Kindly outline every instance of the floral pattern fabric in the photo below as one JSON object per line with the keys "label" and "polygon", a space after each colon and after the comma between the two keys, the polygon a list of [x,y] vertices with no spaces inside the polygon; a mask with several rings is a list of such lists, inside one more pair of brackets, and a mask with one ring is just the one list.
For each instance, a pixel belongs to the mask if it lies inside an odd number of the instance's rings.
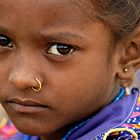
{"label": "floral pattern fabric", "polygon": [[135,106],[133,112],[130,116],[124,123],[117,127],[109,130],[106,132],[98,136],[97,136],[96,140],[140,140],[140,95],[139,95],[137,104]]}

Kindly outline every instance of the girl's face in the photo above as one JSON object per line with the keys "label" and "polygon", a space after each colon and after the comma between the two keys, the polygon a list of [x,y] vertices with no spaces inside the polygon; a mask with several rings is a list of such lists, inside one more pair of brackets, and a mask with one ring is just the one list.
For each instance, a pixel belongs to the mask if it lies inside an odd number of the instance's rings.
{"label": "girl's face", "polygon": [[[61,1],[55,0],[2,0],[0,2],[0,82],[0,99],[3,106],[18,129],[26,133],[37,135],[43,135],[52,133],[57,130],[72,123],[87,117],[99,109],[112,100],[113,96],[114,82],[116,77],[118,62],[118,58],[117,51],[112,54],[111,34],[106,26],[95,20],[95,22],[90,21],[83,11],[85,7],[81,5],[81,9],[69,0],[63,0]],[[42,83],[42,89],[38,92],[33,91],[31,87],[37,83],[33,78],[38,78]]]}

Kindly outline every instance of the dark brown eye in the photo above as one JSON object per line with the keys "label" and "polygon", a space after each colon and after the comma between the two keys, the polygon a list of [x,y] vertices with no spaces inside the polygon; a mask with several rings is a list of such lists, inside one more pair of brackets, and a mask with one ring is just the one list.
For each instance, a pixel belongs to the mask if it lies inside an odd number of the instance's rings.
{"label": "dark brown eye", "polygon": [[47,49],[47,53],[55,55],[59,55],[59,56],[63,55],[67,55],[73,53],[74,49],[74,48],[68,45],[59,44],[55,44],[51,46],[50,46],[48,50]]}
{"label": "dark brown eye", "polygon": [[11,47],[12,46],[12,42],[10,38],[6,36],[2,35],[0,35],[0,47]]}

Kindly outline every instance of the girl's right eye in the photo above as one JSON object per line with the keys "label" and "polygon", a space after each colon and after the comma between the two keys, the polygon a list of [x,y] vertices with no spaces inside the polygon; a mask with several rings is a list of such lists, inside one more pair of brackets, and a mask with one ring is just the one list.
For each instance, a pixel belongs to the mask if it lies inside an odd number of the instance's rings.
{"label": "girl's right eye", "polygon": [[12,42],[10,38],[4,35],[0,35],[0,47],[10,47],[11,49],[12,45]]}

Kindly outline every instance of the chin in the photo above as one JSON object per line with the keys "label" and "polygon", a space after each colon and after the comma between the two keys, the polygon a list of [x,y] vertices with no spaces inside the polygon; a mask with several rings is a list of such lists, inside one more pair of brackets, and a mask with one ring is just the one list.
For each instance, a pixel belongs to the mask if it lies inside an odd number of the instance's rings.
{"label": "chin", "polygon": [[21,122],[21,119],[19,120],[16,119],[15,121],[14,119],[12,120],[15,127],[21,132],[28,135],[35,136],[44,136],[52,134],[59,130],[61,128],[60,126],[53,123],[54,124],[48,123],[43,124],[38,122],[37,123],[37,119],[36,122],[32,120],[24,120],[23,118]]}
{"label": "chin", "polygon": [[41,128],[37,128],[39,129],[33,127],[29,127],[27,124],[25,127],[21,126],[16,126],[17,130],[18,130],[22,133],[33,136],[39,136],[48,135],[54,133],[55,131],[49,129],[45,129],[45,130]]}

